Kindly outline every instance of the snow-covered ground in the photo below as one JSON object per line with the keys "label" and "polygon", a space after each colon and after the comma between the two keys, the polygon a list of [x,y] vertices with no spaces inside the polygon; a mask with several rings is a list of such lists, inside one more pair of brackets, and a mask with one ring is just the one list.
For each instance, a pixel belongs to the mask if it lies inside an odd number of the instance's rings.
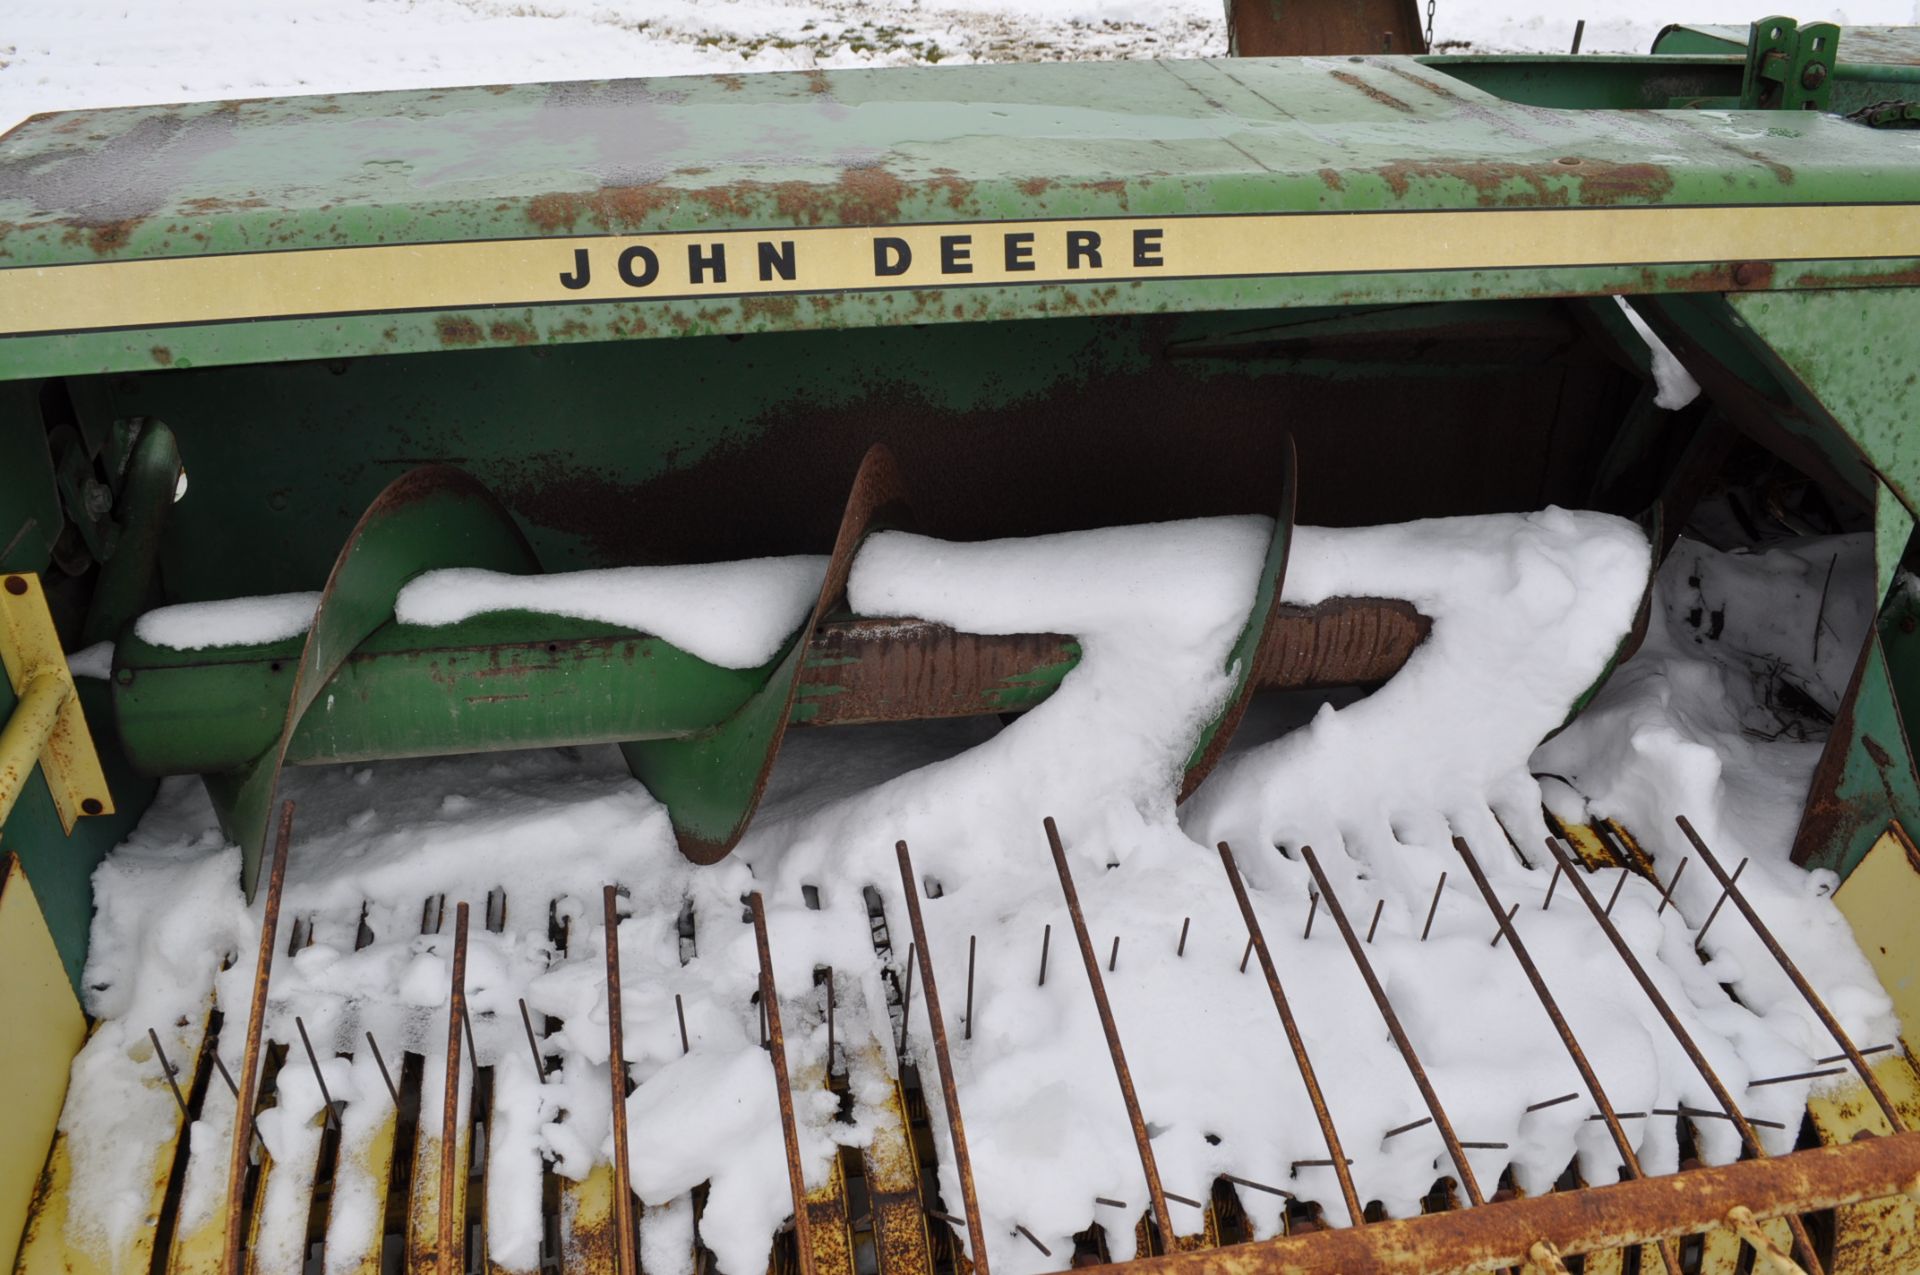
{"label": "snow-covered ground", "polygon": [[[115,0],[69,0],[53,5],[16,0],[0,8],[0,130],[31,113],[68,108],[462,84],[923,63],[953,64],[1077,58],[1215,56],[1226,50],[1222,0],[310,0],[176,0],[163,4]],[[1763,14],[1750,0],[1601,0],[1575,5],[1507,0],[1438,0],[1433,35],[1441,46],[1491,50],[1565,50],[1577,19],[1587,19],[1585,51],[1644,52],[1662,25],[1679,20],[1743,24]],[[1864,25],[1920,22],[1916,0],[1855,0],[1845,5],[1784,6],[1802,20],[1830,19]]]}

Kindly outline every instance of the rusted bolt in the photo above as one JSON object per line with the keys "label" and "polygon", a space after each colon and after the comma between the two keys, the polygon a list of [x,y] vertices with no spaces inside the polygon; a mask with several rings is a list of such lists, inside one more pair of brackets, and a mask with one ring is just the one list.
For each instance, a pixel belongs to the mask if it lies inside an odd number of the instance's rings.
{"label": "rusted bolt", "polygon": [[1801,84],[1803,88],[1810,91],[1819,89],[1826,79],[1829,71],[1824,63],[1814,62],[1806,65],[1801,78]]}
{"label": "rusted bolt", "polygon": [[1579,158],[1574,156],[1562,156],[1557,159],[1557,163],[1564,166],[1578,166],[1583,161]]}
{"label": "rusted bolt", "polygon": [[103,805],[97,798],[84,798],[81,804],[82,812],[87,815],[99,815],[103,809]]}
{"label": "rusted bolt", "polygon": [[6,589],[10,594],[19,595],[24,595],[27,591],[28,586],[24,577],[17,575],[9,575],[6,580]]}
{"label": "rusted bolt", "polygon": [[1773,270],[1771,263],[1755,261],[1745,261],[1735,265],[1732,272],[1733,282],[1740,287],[1761,287],[1771,282]]}

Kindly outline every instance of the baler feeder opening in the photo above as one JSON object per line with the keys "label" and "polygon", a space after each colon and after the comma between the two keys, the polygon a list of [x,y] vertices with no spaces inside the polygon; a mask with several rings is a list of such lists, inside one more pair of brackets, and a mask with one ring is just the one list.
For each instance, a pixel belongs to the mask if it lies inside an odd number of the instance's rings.
{"label": "baler feeder opening", "polygon": [[[0,642],[13,694],[0,742],[1,934],[34,1046],[0,1068],[37,1124],[20,1159],[18,1270],[677,1272],[941,1275],[1123,1265],[1163,1271],[1895,1272],[1917,1267],[1920,1086],[1906,1052],[1916,782],[1904,722],[1915,677],[1910,420],[1920,169],[1855,96],[1901,83],[1900,37],[1768,24],[1751,52],[1712,28],[1673,28],[1648,58],[1556,60],[1386,56],[759,76],[243,103],[45,117],[0,142]],[[107,225],[62,201],[137,137],[159,148]],[[1809,106],[1773,70],[1816,55],[1834,87]],[[778,110],[792,136],[747,147],[729,122]]]}

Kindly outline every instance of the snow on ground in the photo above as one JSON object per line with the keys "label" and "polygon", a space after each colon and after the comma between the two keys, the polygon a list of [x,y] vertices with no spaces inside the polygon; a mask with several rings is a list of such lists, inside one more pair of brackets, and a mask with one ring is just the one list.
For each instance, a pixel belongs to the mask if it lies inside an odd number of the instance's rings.
{"label": "snow on ground", "polygon": [[[1302,933],[1311,906],[1299,846],[1309,838],[1357,927],[1380,909],[1373,959],[1463,1140],[1508,1144],[1470,1153],[1484,1192],[1510,1162],[1523,1189],[1542,1189],[1575,1157],[1588,1181],[1610,1181],[1619,1161],[1585,1096],[1529,1114],[1526,1107],[1582,1088],[1446,838],[1468,836],[1622,1111],[1713,1108],[1712,1098],[1628,979],[1591,977],[1599,933],[1566,888],[1546,911],[1547,856],[1510,851],[1493,812],[1525,847],[1544,835],[1536,771],[1557,811],[1622,817],[1673,875],[1680,855],[1670,817],[1687,812],[1727,860],[1753,859],[1742,881],[1862,1044],[1894,1039],[1892,1011],[1826,896],[1833,882],[1785,861],[1818,742],[1776,688],[1831,705],[1866,626],[1870,552],[1858,537],[1741,556],[1682,542],[1663,569],[1647,642],[1574,725],[1534,752],[1610,658],[1645,588],[1646,545],[1628,522],[1556,510],[1356,530],[1298,530],[1285,596],[1410,596],[1435,620],[1433,636],[1385,689],[1319,709],[1293,734],[1240,746],[1181,818],[1173,803],[1183,759],[1229,688],[1223,661],[1247,609],[1271,524],[1249,517],[964,545],[883,533],[858,557],[849,596],[864,614],[913,614],[981,632],[1076,633],[1084,658],[1049,701],[1002,729],[989,720],[793,734],[747,841],[723,864],[695,869],[676,853],[664,811],[626,776],[615,749],[570,750],[295,771],[287,789],[301,804],[281,923],[306,922],[312,943],[274,965],[268,1038],[292,1042],[300,1015],[346,1108],[326,1267],[351,1270],[374,1231],[384,1184],[354,1166],[390,1103],[362,1039],[425,1056],[425,1110],[438,1110],[454,901],[474,904],[467,987],[480,1062],[495,1069],[488,1212],[492,1254],[503,1269],[529,1269],[538,1253],[541,1164],[574,1181],[610,1155],[602,882],[629,888],[620,935],[634,1171],[652,1270],[689,1272],[690,1192],[709,1182],[700,1235],[729,1275],[758,1273],[789,1205],[769,1057],[759,1047],[755,945],[740,900],[764,892],[808,1180],[821,1181],[835,1145],[864,1145],[894,1083],[889,985],[869,931],[869,887],[885,908],[896,988],[907,929],[893,842],[909,841],[946,1008],[991,1258],[1012,1273],[1057,1267],[1016,1233],[1022,1225],[1055,1251],[1096,1220],[1124,1258],[1147,1197],[1039,823],[1058,818],[1097,951],[1121,942],[1108,985],[1168,1191],[1203,1199],[1220,1173],[1285,1187],[1344,1219],[1326,1152],[1282,1036],[1257,970],[1240,970],[1246,933],[1210,841],[1231,837],[1341,1130],[1361,1197],[1404,1215],[1449,1167],[1432,1127],[1384,1136],[1425,1113],[1331,923]],[[172,1057],[188,1055],[207,988],[242,1022],[258,925],[196,783],[171,780],[137,831],[99,870],[89,1007],[104,1023],[77,1060],[64,1125],[74,1142],[76,1223],[107,1239],[137,1227],[171,1101],[144,1043],[156,1025]],[[1697,869],[1662,916],[1653,885],[1629,878],[1613,915],[1726,1081],[1799,1073],[1830,1052],[1741,926],[1722,917],[1698,960],[1694,938],[1715,897]],[[299,1196],[318,1144],[319,1089],[296,1055],[261,1131],[279,1164],[259,1244],[271,1255],[295,1251],[306,1213],[273,1205]],[[232,1108],[213,1086],[185,1187],[185,1223],[213,1215]],[[1745,1106],[1776,1151],[1792,1143],[1807,1083],[1752,1089]],[[821,976],[836,988],[838,1054],[855,1097],[848,1120],[820,1088],[828,1036]],[[1672,1117],[1629,1122],[1649,1171],[1677,1167]],[[539,1022],[561,1020],[542,1045],[560,1066],[538,1082],[517,1019],[522,997]],[[1721,1163],[1738,1152],[1726,1125],[1697,1121],[1702,1156]],[[1259,1234],[1279,1228],[1278,1198],[1249,1190],[1241,1198]],[[933,1074],[922,995],[906,1032],[922,1075]],[[959,1195],[936,1102],[941,1193],[954,1211]],[[422,935],[422,898],[445,893],[448,923]],[[973,1016],[963,1019],[968,941],[979,940]],[[490,889],[508,901],[498,933],[481,923]],[[1429,939],[1420,933],[1441,870],[1450,872]],[[1044,927],[1052,927],[1049,977],[1036,984]],[[1175,1202],[1175,1226],[1195,1230],[1199,1215]]]}
{"label": "snow on ground", "polygon": [[[0,130],[34,112],[83,107],[485,83],[925,63],[951,64],[1089,58],[1218,56],[1226,50],[1223,4],[1214,0],[412,0],[190,0],[142,5],[120,0],[72,0],[58,5],[13,4],[0,25]],[[1446,50],[1563,51],[1579,18],[1587,19],[1587,52],[1645,52],[1661,27],[1677,20],[1745,24],[1762,13],[1746,0],[1600,0],[1575,7],[1507,0],[1438,0],[1434,37]],[[1863,24],[1920,22],[1916,0],[1856,0],[1843,6],[1802,5],[1794,16]]]}

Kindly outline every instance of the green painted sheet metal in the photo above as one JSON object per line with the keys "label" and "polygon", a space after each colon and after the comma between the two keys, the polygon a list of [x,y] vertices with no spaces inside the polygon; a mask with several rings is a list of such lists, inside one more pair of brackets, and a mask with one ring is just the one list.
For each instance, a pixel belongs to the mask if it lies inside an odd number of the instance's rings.
{"label": "green painted sheet metal", "polygon": [[[713,666],[653,637],[600,624],[521,612],[501,612],[439,628],[386,624],[355,649],[300,720],[287,747],[287,764],[347,761],[618,741],[691,733],[731,714],[765,681],[771,668],[736,670]],[[298,639],[269,646],[183,652],[156,648],[129,635],[115,647],[114,720],[123,746],[135,766],[150,774],[208,773],[238,768],[274,746],[284,720],[302,643]]]}
{"label": "green painted sheet metal", "polygon": [[1920,401],[1914,358],[1916,334],[1920,334],[1920,288],[1911,287],[1858,292],[1777,293],[1729,298],[1734,313],[1790,372],[1798,387],[1824,412],[1870,467],[1912,509],[1920,509]]}
{"label": "green painted sheet metal", "polygon": [[[1826,117],[1676,111],[1542,110],[1513,103],[1412,58],[925,68],[482,88],[69,113],[32,120],[0,144],[0,263],[10,267],[355,246],[744,229],[1127,216],[1920,201],[1920,157],[1871,130]],[[482,345],[1029,316],[1091,310],[1118,312],[1731,286],[1732,261],[1703,261],[1680,267],[1459,271],[1449,274],[1141,282],[791,297],[522,306],[0,340],[0,376],[320,357]],[[1905,261],[1827,269],[1823,283],[1914,268]]]}

